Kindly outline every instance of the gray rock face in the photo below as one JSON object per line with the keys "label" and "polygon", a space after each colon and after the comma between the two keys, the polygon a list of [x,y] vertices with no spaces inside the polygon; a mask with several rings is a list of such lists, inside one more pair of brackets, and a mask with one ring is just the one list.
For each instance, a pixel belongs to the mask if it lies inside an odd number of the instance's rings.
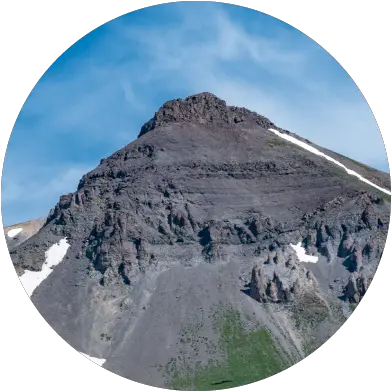
{"label": "gray rock face", "polygon": [[367,290],[372,279],[365,276],[365,274],[362,269],[360,272],[351,273],[346,286],[344,292],[345,299],[352,303],[359,303],[365,294]]}
{"label": "gray rock face", "polygon": [[266,118],[256,113],[244,108],[227,106],[225,101],[222,100],[210,93],[203,93],[191,96],[185,99],[178,99],[167,102],[156,113],[153,118],[142,127],[139,137],[156,128],[162,126],[172,123],[190,123],[211,126],[234,126],[245,121],[253,121],[257,124],[266,128],[268,127],[277,128],[274,124]]}
{"label": "gray rock face", "polygon": [[304,294],[305,291],[314,291],[317,287],[317,283],[313,275],[310,271],[299,265],[298,259],[294,251],[287,248],[282,250],[274,251],[269,253],[266,260],[260,262],[253,268],[250,286],[250,296],[254,299],[260,302],[272,302],[276,303],[293,301],[297,297]]}
{"label": "gray rock face", "polygon": [[[310,339],[314,349],[325,341],[344,321],[340,314],[347,302],[358,302],[363,296],[381,258],[389,226],[390,206],[389,197],[351,176],[326,160],[280,138],[267,129],[274,128],[286,133],[264,117],[243,108],[230,107],[212,94],[204,93],[184,99],[168,102],[143,126],[138,139],[102,161],[97,168],[83,176],[75,192],[61,197],[58,203],[50,212],[44,226],[38,233],[10,251],[15,268],[21,273],[25,270],[41,270],[47,248],[66,236],[70,246],[65,258],[33,293],[32,301],[51,326],[76,349],[92,356],[107,358],[106,367],[124,376],[151,385],[163,387],[167,385],[165,375],[157,372],[156,367],[186,353],[187,367],[208,364],[208,353],[197,356],[193,347],[178,348],[182,337],[179,324],[197,324],[199,337],[208,336],[210,346],[220,338],[208,314],[222,303],[239,311],[248,330],[261,325],[267,329],[293,363],[302,358]],[[289,243],[302,243],[308,253],[320,257],[316,264],[301,264]],[[387,183],[389,176],[351,161],[352,167],[370,180]],[[207,352],[205,345],[199,352]]]}

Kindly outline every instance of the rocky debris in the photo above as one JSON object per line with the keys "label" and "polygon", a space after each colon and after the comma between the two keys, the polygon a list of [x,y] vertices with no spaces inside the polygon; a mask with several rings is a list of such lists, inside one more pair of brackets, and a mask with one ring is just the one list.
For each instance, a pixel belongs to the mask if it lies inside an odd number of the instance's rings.
{"label": "rocky debris", "polygon": [[355,272],[351,273],[349,277],[348,282],[344,290],[344,299],[352,303],[359,303],[365,294],[367,290],[372,279],[366,276],[363,270],[358,271],[360,272]]}
{"label": "rocky debris", "polygon": [[250,296],[254,299],[260,302],[272,302],[276,303],[285,302],[291,302],[305,291],[316,289],[317,283],[312,273],[299,265],[299,262],[296,261],[296,254],[287,248],[268,253],[267,260],[258,263],[253,269],[250,285]]}

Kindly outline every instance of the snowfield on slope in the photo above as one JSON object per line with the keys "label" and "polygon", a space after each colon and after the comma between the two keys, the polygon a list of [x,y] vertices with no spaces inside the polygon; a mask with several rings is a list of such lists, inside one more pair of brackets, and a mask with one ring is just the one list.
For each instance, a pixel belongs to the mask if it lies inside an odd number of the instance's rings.
{"label": "snowfield on slope", "polygon": [[296,252],[298,258],[300,262],[305,262],[316,263],[318,262],[318,258],[317,256],[313,256],[306,254],[306,249],[301,246],[301,242],[300,242],[296,245],[290,244],[290,245]]}
{"label": "snowfield on slope", "polygon": [[278,136],[303,148],[314,154],[318,155],[335,164],[345,170],[348,174],[356,177],[363,182],[391,196],[391,192],[373,183],[356,172],[348,168],[338,161],[334,159],[313,147],[302,141],[297,139],[294,137],[280,132],[280,131],[270,128],[269,130]]}
{"label": "snowfield on slope", "polygon": [[84,353],[80,352],[78,353],[80,353],[85,357],[87,358],[96,364],[100,366],[102,366],[106,361],[106,359],[101,359],[93,357],[90,356]]}
{"label": "snowfield on slope", "polygon": [[30,298],[36,288],[52,273],[54,267],[60,263],[63,259],[66,254],[68,249],[70,246],[67,242],[66,238],[59,240],[59,243],[53,245],[46,251],[45,256],[45,261],[42,266],[42,270],[38,272],[31,271],[25,270],[23,275],[20,276],[20,281]]}
{"label": "snowfield on slope", "polygon": [[23,228],[15,228],[10,230],[9,230],[7,234],[8,237],[12,238],[19,234],[19,233],[23,231]]}

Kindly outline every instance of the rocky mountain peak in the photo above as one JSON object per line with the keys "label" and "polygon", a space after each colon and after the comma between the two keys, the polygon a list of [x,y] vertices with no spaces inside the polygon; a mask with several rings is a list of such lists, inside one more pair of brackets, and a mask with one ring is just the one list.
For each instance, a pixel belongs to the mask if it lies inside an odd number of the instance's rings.
{"label": "rocky mountain peak", "polygon": [[225,101],[219,98],[213,94],[208,92],[205,92],[190,96],[184,99],[177,99],[169,101],[162,105],[160,109],[155,113],[154,117],[142,126],[139,137],[156,128],[163,125],[175,122],[181,122],[208,125],[227,125],[232,126],[243,122],[247,119],[253,119],[256,123],[265,127],[275,127],[275,125],[268,119],[256,113],[242,107],[228,106]]}
{"label": "rocky mountain peak", "polygon": [[[83,176],[76,191],[61,197],[38,232],[24,241],[30,224],[10,227],[7,231],[7,241],[15,268],[38,310],[59,335],[79,351],[105,362],[105,368],[131,380],[162,388],[183,389],[212,389],[215,384],[241,385],[248,380],[249,357],[264,367],[252,366],[252,379],[260,380],[300,360],[325,342],[341,325],[367,292],[383,252],[390,221],[390,198],[321,156],[282,138],[281,134],[307,143],[289,131],[276,128],[268,119],[249,110],[230,106],[212,94],[203,93],[165,103],[141,130],[143,136],[101,161],[96,168]],[[315,145],[320,151],[385,187],[390,185],[387,175]],[[240,382],[227,376],[227,367],[233,358],[238,364]],[[198,380],[199,373],[211,383]],[[14,238],[24,239],[14,247]]]}

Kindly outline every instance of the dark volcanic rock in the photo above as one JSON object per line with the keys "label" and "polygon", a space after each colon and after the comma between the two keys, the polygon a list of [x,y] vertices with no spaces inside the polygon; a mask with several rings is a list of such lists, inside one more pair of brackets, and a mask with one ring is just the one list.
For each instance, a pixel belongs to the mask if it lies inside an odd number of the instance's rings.
{"label": "dark volcanic rock", "polygon": [[[326,270],[319,272],[321,264],[316,266],[318,279],[323,281],[327,272],[330,276],[330,289],[334,296],[338,296],[343,291],[351,292],[353,288],[352,281],[347,291],[347,286],[354,273],[364,273],[368,276],[374,276],[378,263],[381,258],[386,239],[387,231],[386,226],[378,223],[381,215],[383,219],[388,219],[389,214],[388,207],[381,198],[363,191],[352,197],[339,197],[316,209],[314,213],[305,217],[304,221],[307,228],[304,243],[309,253],[323,255],[330,265]],[[370,225],[364,223],[364,215],[368,216],[369,211],[372,211],[372,215],[377,217],[372,221],[377,221],[376,224]],[[346,293],[346,299],[353,302],[355,294]],[[342,280],[344,286],[333,281],[332,275]],[[361,291],[364,295],[366,289]],[[341,269],[346,268],[346,273]],[[362,297],[360,292],[358,297]]]}
{"label": "dark volcanic rock", "polygon": [[372,279],[365,276],[364,271],[355,272],[350,275],[348,282],[344,290],[344,299],[352,303],[359,303],[365,294]]}
{"label": "dark volcanic rock", "polygon": [[277,303],[282,302],[288,302],[292,301],[297,297],[304,294],[305,291],[313,291],[317,288],[317,283],[311,272],[307,270],[299,264],[296,254],[292,249],[286,248],[281,250],[268,253],[266,261],[262,259],[253,269],[250,285],[250,296],[257,301],[269,302],[269,301]]}
{"label": "dark volcanic rock", "polygon": [[[227,106],[225,102],[211,94],[203,93],[183,100],[179,99],[165,103],[150,121],[143,126],[139,139],[102,161],[98,167],[83,177],[76,192],[62,196],[56,207],[50,212],[45,229],[48,246],[51,241],[50,236],[67,237],[73,243],[70,256],[75,256],[74,249],[78,248],[78,255],[86,258],[94,269],[101,274],[101,284],[131,285],[147,270],[160,270],[169,266],[174,260],[187,263],[190,255],[178,256],[176,243],[191,248],[196,257],[212,262],[235,254],[233,247],[241,248],[240,252],[252,254],[275,243],[278,247],[303,238],[308,252],[322,254],[330,263],[339,258],[346,259],[347,268],[352,272],[381,254],[383,243],[376,239],[373,231],[387,233],[389,207],[376,191],[321,158],[282,140],[267,130],[276,126],[271,121],[246,109]],[[25,248],[30,250],[13,253],[14,264],[39,270],[40,264],[32,250],[37,243],[28,241]],[[38,247],[42,247],[42,239],[37,239]]]}
{"label": "dark volcanic rock", "polygon": [[183,99],[176,99],[168,102],[163,105],[150,121],[143,125],[139,137],[152,130],[158,127],[173,123],[189,123],[214,126],[234,126],[243,122],[252,120],[260,126],[276,128],[274,124],[266,118],[258,114],[244,108],[229,106],[222,100],[210,93],[202,93]]}
{"label": "dark volcanic rock", "polygon": [[[324,342],[344,321],[332,309],[345,304],[339,298],[342,294],[347,301],[358,302],[363,296],[381,258],[389,226],[390,200],[385,194],[349,175],[339,167],[275,135],[268,128],[279,129],[267,118],[242,108],[232,107],[211,94],[204,93],[164,104],[150,121],[143,126],[138,139],[100,162],[99,166],[82,177],[76,192],[63,196],[49,214],[45,225],[38,233],[10,252],[17,272],[41,270],[47,248],[66,236],[70,245],[66,257],[33,293],[32,300],[49,324],[75,348],[92,356],[107,358],[107,368],[135,380],[162,387],[166,384],[162,374],[156,371],[156,366],[179,356],[191,357],[192,365],[200,361],[206,363],[212,353],[207,349],[197,357],[193,346],[183,347],[180,325],[186,324],[216,344],[219,338],[207,314],[222,302],[243,312],[249,328],[257,324],[269,329],[288,356],[297,361],[305,355],[300,344],[308,340],[288,339],[297,332],[290,328],[291,311],[297,311],[302,331],[311,328],[315,341]],[[315,264],[301,264],[290,244],[302,243],[308,253],[320,257]],[[388,175],[360,166],[362,175],[387,183]],[[277,308],[284,321],[268,309]]]}

